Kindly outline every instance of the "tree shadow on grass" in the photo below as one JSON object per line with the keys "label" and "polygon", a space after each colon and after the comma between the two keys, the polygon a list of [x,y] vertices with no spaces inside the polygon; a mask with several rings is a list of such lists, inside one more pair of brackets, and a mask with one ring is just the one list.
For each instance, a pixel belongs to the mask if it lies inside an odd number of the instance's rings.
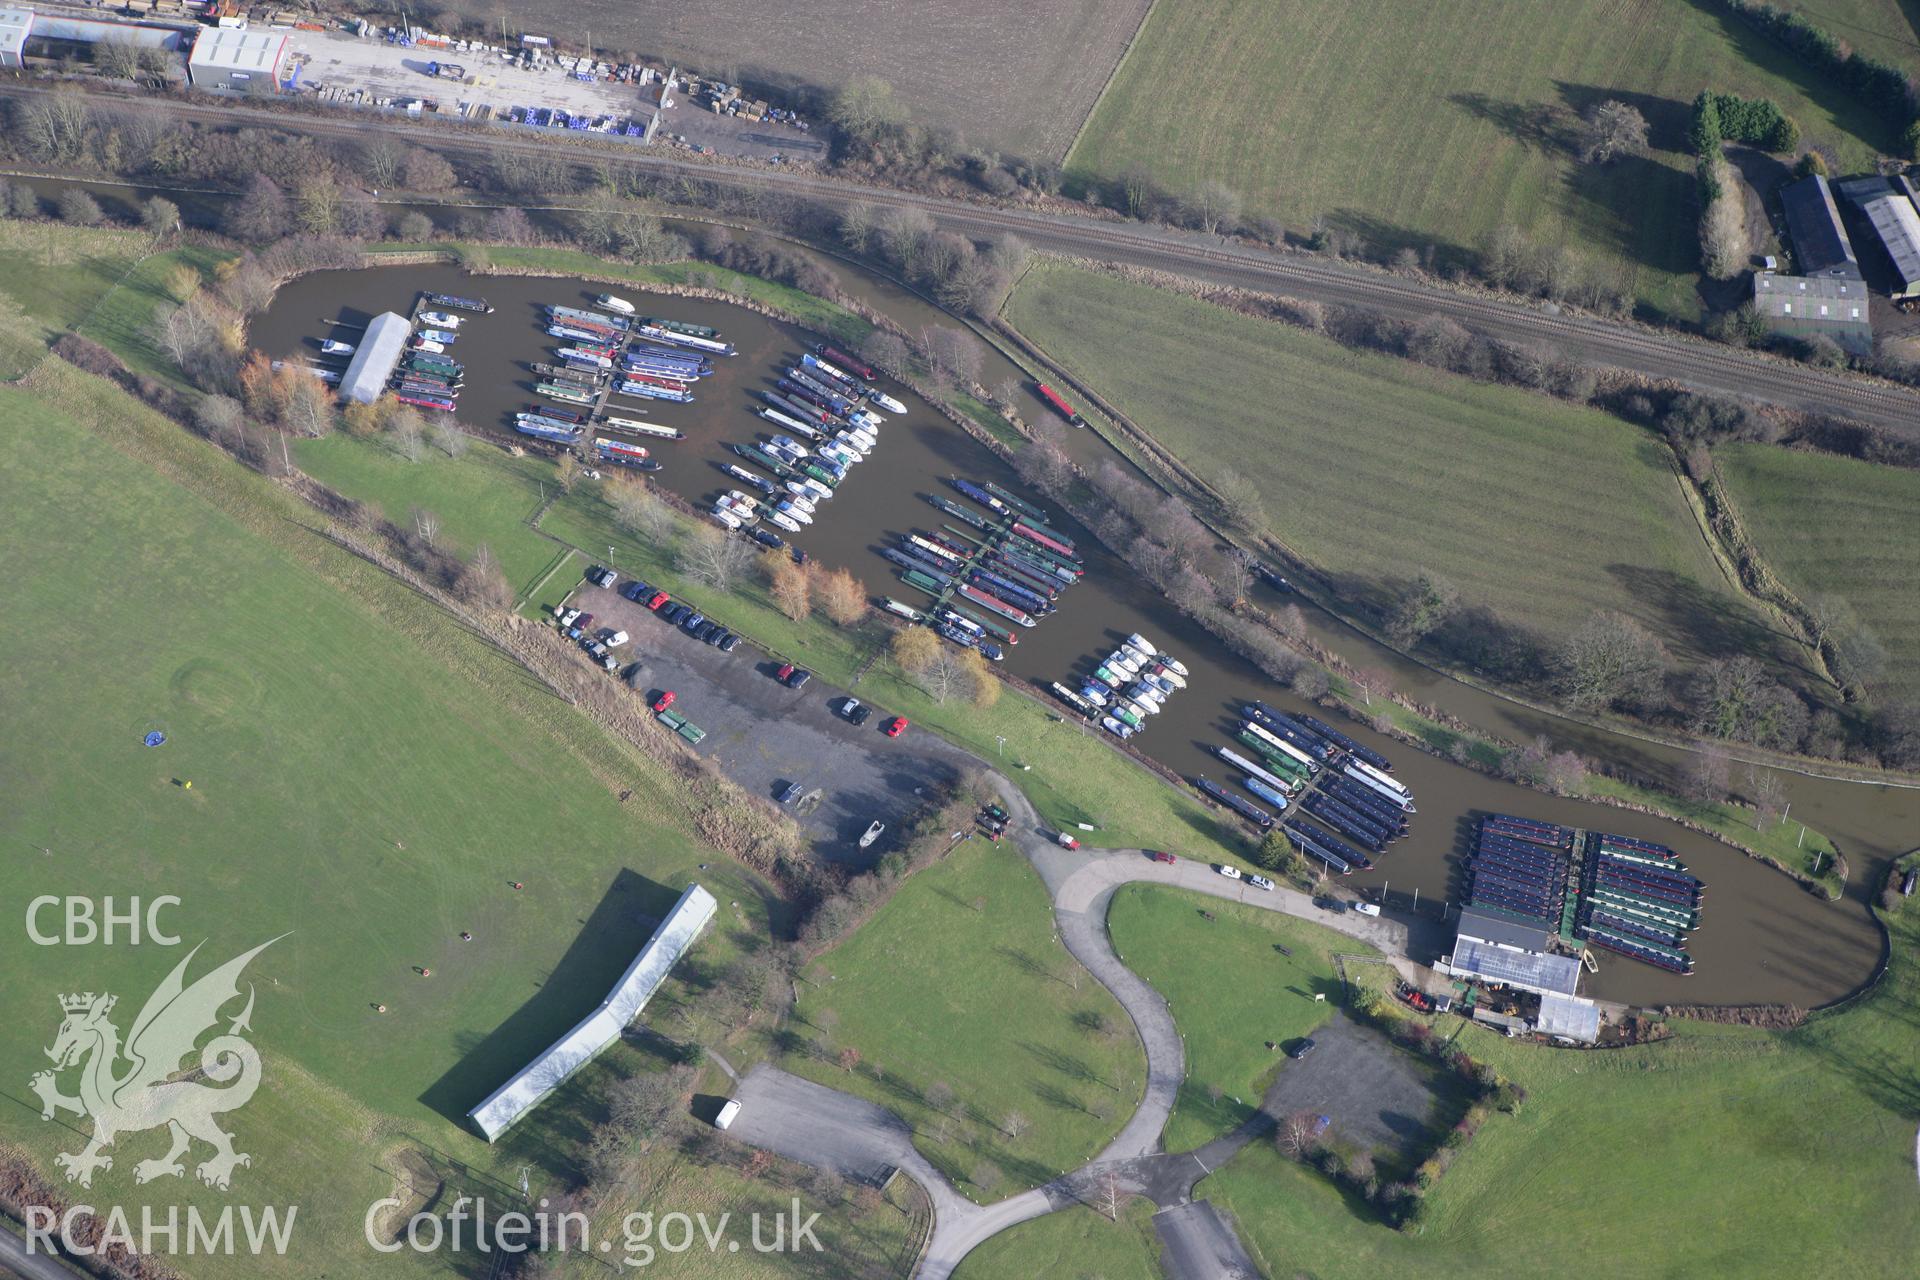
{"label": "tree shadow on grass", "polygon": [[1750,653],[1776,669],[1784,666],[1799,683],[1820,679],[1807,665],[1802,652],[1792,638],[1770,627],[1736,600],[1709,591],[1701,584],[1668,570],[1615,562],[1605,568],[1659,624],[1659,628],[1682,652],[1681,657],[1697,660]]}
{"label": "tree shadow on grass", "polygon": [[1528,103],[1499,99],[1480,92],[1459,92],[1448,96],[1447,101],[1470,117],[1490,124],[1527,150],[1545,154],[1571,152],[1577,132],[1577,118],[1559,104],[1543,102]]}

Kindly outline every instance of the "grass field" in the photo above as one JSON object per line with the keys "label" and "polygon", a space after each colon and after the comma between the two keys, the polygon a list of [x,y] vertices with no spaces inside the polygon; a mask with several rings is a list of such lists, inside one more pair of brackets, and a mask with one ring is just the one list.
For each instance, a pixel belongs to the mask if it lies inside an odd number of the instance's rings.
{"label": "grass field", "polygon": [[1348,350],[1329,339],[1112,277],[1048,262],[1028,273],[1008,303],[1007,317],[1020,329],[1205,477],[1228,463],[1260,487],[1271,532],[1335,578],[1350,603],[1376,603],[1424,569],[1453,581],[1463,599],[1558,643],[1597,609],[1617,609],[1644,622],[1683,660],[1749,650],[1785,662],[1792,657],[1745,597],[1724,578],[1693,521],[1665,447],[1647,433],[1615,418],[1517,389],[1480,384],[1404,360]]}
{"label": "grass field", "polygon": [[1906,68],[1910,75],[1920,73],[1920,9],[1910,0],[1778,0],[1778,8],[1796,11],[1867,56]]}
{"label": "grass field", "polygon": [[[853,1073],[803,1051],[787,1054],[789,1068],[896,1109],[914,1128],[916,1145],[965,1192],[983,1203],[1043,1182],[1083,1163],[1110,1139],[1141,1100],[1145,1075],[1145,1056],[1123,1009],[1057,942],[1045,887],[1017,849],[974,839],[911,879],[865,926],[806,969],[795,1017],[809,1038],[825,1037],[834,1052],[852,1046],[864,1059]],[[937,1085],[950,1090],[953,1101],[942,1106]],[[1009,1121],[1015,1111],[1026,1117],[1027,1127]]]}
{"label": "grass field", "polygon": [[1332,1014],[1333,1005],[1314,1001],[1316,993],[1337,999],[1340,986],[1332,965],[1331,953],[1369,950],[1362,944],[1307,921],[1247,906],[1159,888],[1129,884],[1114,894],[1107,924],[1121,957],[1171,1004],[1188,1048],[1187,1074],[1163,1139],[1166,1151],[1190,1150],[1228,1132],[1251,1114],[1280,1060],[1265,1043],[1283,1043],[1309,1033]]}
{"label": "grass field", "polygon": [[43,355],[45,344],[55,334],[81,321],[145,251],[150,238],[140,232],[103,228],[79,228],[53,222],[29,222],[0,218],[0,379],[16,378]]}
{"label": "grass field", "polygon": [[1084,1206],[1075,1206],[1022,1224],[987,1240],[966,1256],[954,1274],[957,1280],[1035,1280],[1039,1277],[1058,1277],[1068,1280],[1097,1276],[1100,1280],[1161,1280],[1162,1273],[1153,1260],[1160,1250],[1151,1222],[1154,1209],[1149,1201],[1135,1200],[1126,1207],[1117,1223]]}
{"label": "grass field", "polygon": [[[594,1003],[647,935],[646,918],[696,877],[729,904],[686,972],[709,975],[768,927],[762,887],[696,843],[673,785],[651,761],[615,744],[402,587],[305,532],[306,511],[282,490],[241,470],[107,385],[50,360],[20,389],[0,390],[0,546],[11,571],[12,624],[0,631],[0,694],[12,730],[0,744],[0,774],[9,778],[0,834],[8,880],[18,894],[180,895],[171,921],[189,944],[208,940],[193,973],[286,932],[247,972],[259,989],[253,1027],[268,1068],[260,1097],[230,1122],[255,1164],[237,1176],[248,1202],[301,1205],[296,1247],[286,1260],[198,1259],[195,1275],[309,1275],[321,1255],[331,1275],[406,1269],[362,1247],[360,1214],[394,1184],[382,1166],[423,1143],[456,1161],[477,1185],[528,1164],[540,1186],[558,1189],[572,1179],[582,1116],[578,1094],[548,1106],[491,1149],[465,1130],[463,1112]],[[118,992],[126,1019],[184,951],[148,945],[79,950],[33,947],[18,928],[4,942],[9,978],[0,1006],[21,1034],[7,1038],[0,1073],[25,1082],[59,1019],[54,993],[78,988]],[[161,1134],[125,1135],[92,1192],[98,1203],[223,1203],[190,1179],[134,1189],[133,1162],[162,1150]],[[17,1103],[0,1110],[0,1137],[46,1168],[79,1138]],[[675,980],[648,1016],[663,1016],[698,989]],[[162,749],[139,745],[153,728],[169,734]],[[623,785],[645,803],[619,805]]]}
{"label": "grass field", "polygon": [[[1269,1144],[1249,1149],[1196,1190],[1232,1210],[1268,1273],[1354,1280],[1386,1274],[1478,1278],[1497,1254],[1504,1274],[1543,1278],[1603,1265],[1618,1274],[1717,1277],[1903,1274],[1920,1246],[1920,1221],[1912,1213],[1915,1123],[1920,1121],[1920,1076],[1913,1065],[1920,1038],[1920,915],[1909,906],[1892,939],[1893,970],[1874,992],[1791,1033],[1679,1023],[1675,1040],[1653,1046],[1599,1053],[1570,1053],[1515,1045],[1470,1027],[1459,1044],[1524,1085],[1530,1095],[1520,1115],[1494,1117],[1431,1195],[1427,1220],[1418,1236],[1394,1232],[1342,1198],[1323,1178],[1279,1157]],[[1550,1247],[1513,1251],[1520,1238],[1552,1243]]]}
{"label": "grass field", "polygon": [[[1569,245],[1658,313],[1696,315],[1695,181],[1684,141],[1687,105],[1703,87],[1774,98],[1800,123],[1805,141],[1833,147],[1844,171],[1870,166],[1876,148],[1893,148],[1896,128],[1715,5],[1684,0],[1570,0],[1534,5],[1498,0],[1371,0],[1331,6],[1307,0],[1193,0],[1156,6],[1135,48],[1069,154],[1070,171],[1108,177],[1142,166],[1177,193],[1214,178],[1242,192],[1250,207],[1304,229],[1320,216],[1362,232],[1375,253],[1405,244],[1474,247],[1503,223],[1518,225],[1540,242]],[[1653,155],[1600,170],[1579,166],[1567,138],[1582,109],[1611,96],[1638,106],[1650,124]]]}
{"label": "grass field", "polygon": [[[822,98],[857,76],[877,76],[891,83],[917,123],[945,128],[977,146],[1056,161],[1063,155],[1151,0],[1049,0],[1024,6],[1003,0],[957,8],[897,4],[884,0],[813,0],[781,11],[778,20],[747,0],[724,0],[697,9],[649,5],[640,24],[630,6],[617,0],[589,0],[569,11],[579,27],[592,30],[603,47],[636,49],[648,60],[760,88],[816,90]],[[491,26],[503,20],[531,23],[527,30],[550,31],[552,11],[533,0],[454,0],[447,8]],[[790,98],[774,105],[808,105]]]}
{"label": "grass field", "polygon": [[1885,693],[1908,697],[1920,692],[1920,590],[1915,590],[1915,565],[1920,562],[1920,473],[1847,459],[1750,445],[1731,445],[1715,451],[1718,471],[1760,553],[1803,602],[1826,594],[1841,598],[1887,650]]}

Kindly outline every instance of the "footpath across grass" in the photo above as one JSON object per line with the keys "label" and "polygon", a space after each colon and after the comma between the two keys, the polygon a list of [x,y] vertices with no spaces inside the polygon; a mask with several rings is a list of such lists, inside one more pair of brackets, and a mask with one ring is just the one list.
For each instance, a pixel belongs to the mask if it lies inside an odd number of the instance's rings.
{"label": "footpath across grass", "polygon": [[1599,609],[1619,610],[1643,622],[1683,661],[1743,652],[1785,657],[1763,617],[1720,571],[1697,528],[1664,445],[1643,430],[1602,413],[1515,388],[1486,385],[1400,359],[1349,350],[1329,339],[1133,282],[1057,263],[1042,263],[1026,275],[1006,306],[1008,320],[1069,370],[1093,386],[1204,479],[1230,468],[1259,487],[1271,533],[1336,579],[1346,608],[1381,605],[1424,569],[1456,585],[1464,605],[1484,605],[1502,620],[1557,644]]}
{"label": "footpath across grass", "polygon": [[[1143,1096],[1146,1058],[1130,1022],[1114,997],[1078,964],[1057,939],[1045,886],[1017,849],[974,838],[916,875],[858,931],[803,971],[792,1030],[802,1042],[784,1054],[788,1068],[894,1109],[913,1127],[915,1144],[968,1195],[984,1203],[1044,1182],[1084,1163],[1117,1132]],[[850,1072],[834,1059],[849,1047],[861,1056]]]}
{"label": "footpath across grass", "polygon": [[[1908,905],[1893,921],[1891,970],[1874,990],[1790,1033],[1677,1022],[1673,1040],[1637,1048],[1582,1052],[1513,1044],[1479,1028],[1462,1028],[1459,1046],[1523,1084],[1529,1095],[1518,1116],[1494,1116],[1430,1194],[1427,1218],[1417,1234],[1389,1230],[1313,1172],[1279,1156],[1269,1143],[1249,1149],[1196,1190],[1231,1210],[1267,1273],[1358,1280],[1396,1273],[1466,1280],[1485,1275],[1489,1257],[1500,1256],[1503,1274],[1546,1279],[1601,1266],[1617,1274],[1704,1277],[1901,1276],[1920,1253],[1920,1218],[1913,1214],[1915,1125],[1920,1122],[1920,960],[1920,912]],[[1541,1247],[1514,1251],[1523,1238]]]}
{"label": "footpath across grass", "polygon": [[1910,697],[1920,692],[1920,589],[1916,589],[1916,565],[1920,563],[1920,472],[1837,457],[1735,443],[1715,450],[1717,471],[1759,553],[1803,603],[1834,596],[1885,649],[1885,673],[1875,688],[1876,696]]}
{"label": "footpath across grass", "polygon": [[1252,1114],[1281,1059],[1266,1043],[1282,1044],[1308,1034],[1330,1016],[1341,991],[1331,958],[1334,952],[1372,952],[1364,944],[1307,921],[1249,906],[1158,887],[1127,885],[1116,891],[1107,914],[1110,934],[1123,960],[1169,1002],[1187,1045],[1187,1073],[1163,1139],[1166,1151],[1188,1151],[1226,1133]]}
{"label": "footpath across grass", "polygon": [[[1319,219],[1361,233],[1373,254],[1436,246],[1445,254],[1475,249],[1502,224],[1518,225],[1541,244],[1568,246],[1586,265],[1656,312],[1685,319],[1697,316],[1696,181],[1685,138],[1689,103],[1702,88],[1773,99],[1802,127],[1804,141],[1831,150],[1839,173],[1871,170],[1877,154],[1897,147],[1898,123],[1715,4],[1678,0],[1560,0],[1536,5],[1499,0],[1357,0],[1331,5],[1314,0],[1185,0],[1155,7],[1115,81],[1088,121],[1066,162],[1071,175],[1114,179],[1138,167],[1181,196],[1212,179],[1239,191],[1249,207],[1304,233]],[[1585,166],[1577,158],[1579,116],[1610,97],[1637,107],[1648,121],[1651,155]],[[1820,3],[1814,20],[1831,23],[1833,5]],[[1855,31],[1829,26],[1843,40],[1856,41]]]}

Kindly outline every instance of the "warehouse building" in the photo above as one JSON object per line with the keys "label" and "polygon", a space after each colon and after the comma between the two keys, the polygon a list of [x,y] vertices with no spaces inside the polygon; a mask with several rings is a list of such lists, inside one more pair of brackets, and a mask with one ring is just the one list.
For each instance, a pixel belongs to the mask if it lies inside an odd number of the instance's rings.
{"label": "warehouse building", "polygon": [[24,49],[33,23],[34,13],[31,9],[9,8],[0,8],[0,68],[18,68],[22,66]]}
{"label": "warehouse building", "polygon": [[289,37],[283,33],[251,31],[224,27],[203,30],[196,40],[188,61],[188,77],[194,87],[206,90],[242,92],[276,92],[281,78],[281,69],[288,55]]}
{"label": "warehouse building", "polygon": [[1862,201],[1860,208],[1891,260],[1893,273],[1888,290],[1891,296],[1898,298],[1920,297],[1920,212],[1908,196],[1889,187],[1885,192]]}
{"label": "warehouse building", "polygon": [[1870,323],[1868,292],[1864,283],[1856,280],[1782,275],[1762,271],[1754,276],[1753,307],[1771,334],[1801,339],[1824,335],[1852,354],[1871,354],[1874,334]]}
{"label": "warehouse building", "polygon": [[1843,224],[1830,186],[1825,176],[1815,175],[1781,187],[1780,195],[1799,276],[1859,280],[1863,278],[1851,241]]}
{"label": "warehouse building", "polygon": [[586,1063],[621,1036],[715,915],[718,902],[699,884],[690,884],[607,997],[596,1009],[467,1114],[490,1143]]}
{"label": "warehouse building", "polygon": [[1577,989],[1581,963],[1573,957],[1549,953],[1551,935],[1544,929],[1486,911],[1469,908],[1460,914],[1453,952],[1436,966],[1440,972],[1485,983],[1504,984],[1541,995],[1575,996]]}
{"label": "warehouse building", "polygon": [[376,317],[367,327],[341,380],[340,387],[342,398],[350,402],[372,403],[383,393],[404,351],[412,330],[410,320],[396,313],[388,312]]}

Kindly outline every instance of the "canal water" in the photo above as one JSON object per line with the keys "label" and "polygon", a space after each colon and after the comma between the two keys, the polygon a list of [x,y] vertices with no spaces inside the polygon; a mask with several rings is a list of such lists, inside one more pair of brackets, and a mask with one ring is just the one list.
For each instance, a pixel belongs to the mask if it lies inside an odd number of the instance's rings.
{"label": "canal water", "polygon": [[[1476,813],[1502,811],[1654,840],[1673,846],[1709,886],[1702,926],[1690,939],[1697,972],[1684,979],[1604,951],[1590,991],[1603,998],[1641,1003],[1819,1003],[1840,997],[1869,976],[1880,955],[1880,936],[1857,901],[1828,904],[1733,850],[1654,817],[1544,795],[1485,777],[1343,722],[1338,726],[1387,754],[1420,805],[1409,837],[1392,846],[1373,872],[1348,878],[1355,887],[1387,887],[1398,906],[1418,892],[1423,909],[1459,899],[1459,863]],[[1007,669],[1040,685],[1086,673],[1121,638],[1136,630],[1187,663],[1190,683],[1134,742],[1139,749],[1184,776],[1233,777],[1211,749],[1230,744],[1236,705],[1255,696],[1283,708],[1306,708],[1189,621],[1069,520],[1060,521],[1086,554],[1088,573],[1007,655]],[[547,303],[585,306],[600,287],[576,280],[469,275],[434,265],[317,273],[291,283],[253,327],[251,343],[277,357],[315,356],[322,336],[344,337],[383,310],[407,311],[418,289],[486,296],[497,312],[468,321],[454,352],[468,367],[459,416],[468,424],[509,436],[512,412],[536,403],[529,364],[551,353],[540,308]],[[893,389],[911,408],[881,429],[879,445],[795,542],[827,564],[851,568],[873,595],[919,600],[876,550],[910,530],[936,530],[952,520],[923,500],[933,493],[959,498],[944,481],[954,474],[1024,490],[1000,459],[902,389]],[[719,468],[734,457],[723,446],[766,435],[752,411],[757,396],[806,346],[804,333],[725,303],[634,295],[645,309],[719,328],[740,351],[696,387],[696,403],[632,402],[614,412],[676,426],[688,434],[684,442],[648,442],[665,466],[655,481],[699,504],[736,485]],[[1513,737],[1544,731],[1586,752],[1657,772],[1659,749],[1563,722],[1536,731],[1534,713],[1488,698]],[[1855,787],[1853,806],[1822,796],[1794,813],[1845,835],[1872,830],[1877,849],[1895,844],[1860,812],[1877,804],[1899,813],[1910,797]],[[1397,672],[1410,692],[1451,707],[1464,687],[1446,680],[1446,697],[1425,687],[1440,678],[1404,661]],[[1344,653],[1383,665],[1387,650],[1360,653],[1360,636],[1329,636]],[[1043,744],[1008,743],[1010,757]]]}

